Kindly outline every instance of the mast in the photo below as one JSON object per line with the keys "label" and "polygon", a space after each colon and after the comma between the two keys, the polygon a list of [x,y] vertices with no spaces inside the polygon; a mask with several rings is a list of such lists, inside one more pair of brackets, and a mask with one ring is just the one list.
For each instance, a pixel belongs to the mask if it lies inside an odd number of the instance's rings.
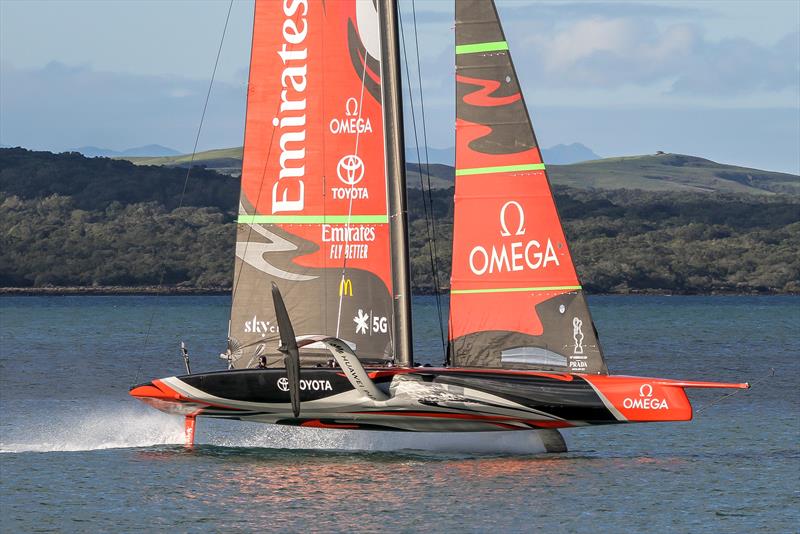
{"label": "mast", "polygon": [[385,129],[387,190],[390,225],[392,268],[392,283],[394,290],[392,336],[396,366],[409,366],[413,365],[411,310],[411,295],[409,271],[407,203],[405,174],[402,97],[400,81],[399,40],[396,0],[377,0],[381,41],[381,88]]}

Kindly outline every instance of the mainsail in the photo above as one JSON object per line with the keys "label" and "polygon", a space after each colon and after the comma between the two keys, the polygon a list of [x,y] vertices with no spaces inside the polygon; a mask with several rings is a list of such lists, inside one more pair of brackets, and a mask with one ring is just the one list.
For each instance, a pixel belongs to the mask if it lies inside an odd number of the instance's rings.
{"label": "mainsail", "polygon": [[484,0],[460,0],[456,2],[456,160],[454,238],[452,262],[449,363],[456,366],[567,371],[585,373],[607,373],[596,331],[569,251],[545,169],[493,1]]}
{"label": "mainsail", "polygon": [[[278,351],[279,337],[270,295],[270,285],[274,280],[282,293],[297,335],[326,334],[341,338],[357,350],[362,359],[390,360],[393,355],[391,336],[393,301],[381,80],[381,41],[376,6],[371,0],[329,1],[286,0],[256,2],[255,10],[231,314],[228,355],[233,368],[253,367],[261,355],[267,356],[268,365],[283,365]],[[305,364],[315,364],[314,345],[304,350]]]}

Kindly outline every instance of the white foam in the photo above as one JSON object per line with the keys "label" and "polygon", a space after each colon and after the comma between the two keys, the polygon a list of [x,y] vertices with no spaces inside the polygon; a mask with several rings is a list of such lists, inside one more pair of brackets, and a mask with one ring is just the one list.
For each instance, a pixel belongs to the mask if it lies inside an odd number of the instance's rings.
{"label": "white foam", "polygon": [[28,418],[23,423],[17,422],[11,426],[10,430],[4,428],[3,435],[0,439],[0,452],[32,452],[77,451],[133,447],[143,447],[167,444],[179,444],[183,442],[183,419],[151,410],[145,411],[132,407],[109,408],[103,409],[81,409],[74,412],[63,412]]}

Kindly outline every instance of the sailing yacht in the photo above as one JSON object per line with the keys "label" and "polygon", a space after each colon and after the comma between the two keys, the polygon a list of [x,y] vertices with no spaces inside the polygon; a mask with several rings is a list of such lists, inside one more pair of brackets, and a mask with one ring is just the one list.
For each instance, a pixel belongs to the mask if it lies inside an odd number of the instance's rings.
{"label": "sailing yacht", "polygon": [[[548,177],[493,0],[455,0],[456,157],[454,230],[447,357],[444,367],[417,367],[413,359],[397,12],[395,0],[256,0],[255,9],[231,312],[225,370],[168,377],[133,386],[129,394],[161,410],[186,417],[186,444],[192,444],[197,416],[335,429],[470,432],[524,430],[558,435],[557,429],[575,426],[692,419],[692,410],[684,388],[747,388],[747,383],[738,384],[610,375],[558,214]],[[563,450],[563,440],[549,439],[551,450]]]}

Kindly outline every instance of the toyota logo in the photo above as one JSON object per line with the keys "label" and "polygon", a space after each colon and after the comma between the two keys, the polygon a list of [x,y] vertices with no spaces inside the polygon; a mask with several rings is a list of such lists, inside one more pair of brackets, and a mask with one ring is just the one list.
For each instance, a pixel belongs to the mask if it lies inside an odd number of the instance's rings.
{"label": "toyota logo", "polygon": [[277,385],[278,389],[285,392],[289,391],[289,383],[288,378],[284,377],[283,377],[279,379],[278,378]]}
{"label": "toyota logo", "polygon": [[362,179],[365,171],[364,164],[360,157],[354,155],[344,155],[339,161],[337,167],[337,174],[339,179],[346,185],[353,186],[359,183]]}

